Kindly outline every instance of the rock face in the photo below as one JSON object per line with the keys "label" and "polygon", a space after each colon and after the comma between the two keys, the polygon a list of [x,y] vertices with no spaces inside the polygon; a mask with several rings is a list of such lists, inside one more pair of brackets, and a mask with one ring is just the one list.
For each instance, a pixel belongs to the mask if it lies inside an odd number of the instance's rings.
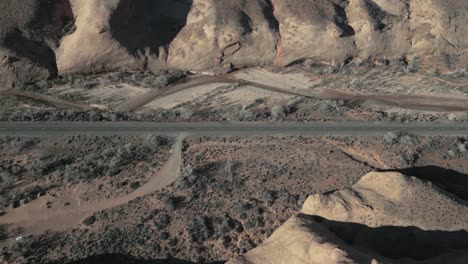
{"label": "rock face", "polygon": [[68,21],[72,20],[72,14],[70,8],[66,2],[57,0],[52,2],[50,1],[23,0],[19,1],[15,0],[5,0],[0,2],[0,79],[5,87],[12,87],[16,82],[21,81],[25,82],[48,78],[57,74],[57,70],[55,56],[53,49],[57,46],[63,32],[67,27]]}
{"label": "rock face", "polygon": [[278,52],[276,57],[275,64],[279,66],[284,66],[294,62],[309,58],[329,63],[333,61],[339,63],[351,58],[356,52],[356,47],[354,43],[354,30],[349,26],[345,10],[346,5],[344,1],[332,1],[324,0],[312,1],[297,0],[287,1],[275,0],[275,15],[278,20],[281,37],[278,47]]}
{"label": "rock face", "polygon": [[450,70],[465,68],[468,63],[467,49],[468,45],[468,7],[465,0],[220,0],[118,0],[98,1],[76,0],[4,0],[0,4],[2,14],[0,34],[1,76],[10,83],[35,80],[58,74],[82,73],[115,70],[146,70],[177,69],[201,71],[260,65],[273,65],[281,67],[307,59],[332,64],[339,64],[353,60],[400,60],[413,61],[422,68],[426,67]]}
{"label": "rock face", "polygon": [[468,64],[468,17],[466,14],[468,11],[468,6],[464,0],[448,0],[444,1],[436,0],[411,0],[409,8],[411,13],[410,26],[412,33],[411,44],[411,59],[417,57],[421,60],[424,67],[432,67],[439,68],[448,66],[466,68]]}
{"label": "rock face", "polygon": [[167,52],[165,48],[170,44],[177,33],[185,24],[186,17],[192,2],[188,0],[162,0],[158,1],[148,0],[118,0],[98,1],[72,0],[73,11],[76,17],[76,31],[63,38],[61,45],[57,52],[57,66],[61,74],[88,72],[96,72],[114,70],[158,70],[166,67]]}
{"label": "rock face", "polygon": [[170,46],[168,66],[172,68],[202,71],[220,66],[224,64],[232,64],[239,67],[261,64],[272,64],[276,53],[276,46],[278,37],[277,24],[273,15],[273,6],[266,0],[257,0],[253,1],[241,0],[234,1],[230,0],[194,0],[188,19],[187,24],[178,35]]}
{"label": "rock face", "polygon": [[232,264],[277,263],[446,263],[449,259],[451,263],[464,263],[468,255],[468,207],[465,201],[427,182],[397,173],[370,173],[362,178],[353,188],[330,193],[310,196],[306,201],[301,212],[289,220],[259,247],[228,262]]}

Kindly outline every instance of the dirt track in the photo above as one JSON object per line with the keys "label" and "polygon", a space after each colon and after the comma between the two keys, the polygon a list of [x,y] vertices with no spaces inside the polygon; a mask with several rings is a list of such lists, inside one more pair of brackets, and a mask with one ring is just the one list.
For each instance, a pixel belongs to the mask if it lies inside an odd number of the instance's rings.
{"label": "dirt track", "polygon": [[161,91],[155,91],[130,99],[116,108],[117,111],[126,112],[131,112],[139,109],[153,101],[168,95],[177,93],[197,86],[215,83],[237,83],[238,87],[247,86],[255,87],[273,92],[291,95],[323,99],[348,100],[352,101],[357,104],[366,104],[392,106],[408,109],[439,112],[464,111],[468,111],[468,98],[456,98],[436,96],[410,95],[369,95],[353,94],[331,89],[322,89],[313,91],[302,89],[292,89],[288,87],[279,87],[272,85],[246,80],[236,77],[236,72],[218,76],[201,76],[188,80],[183,83],[170,86]]}
{"label": "dirt track", "polygon": [[[128,195],[84,204],[78,199],[78,188],[71,189],[67,197],[58,197],[57,200],[64,202],[70,202],[70,206],[57,208],[45,208],[43,205],[49,197],[42,197],[30,203],[15,209],[10,208],[5,215],[0,217],[0,225],[9,225],[23,230],[23,235],[34,234],[42,234],[49,231],[60,231],[76,227],[87,217],[97,212],[124,204],[163,188],[173,182],[179,175],[182,160],[181,159],[182,143],[185,136],[181,133],[177,138],[172,148],[171,156],[167,162],[160,170],[155,172],[149,181]],[[62,206],[62,202],[56,206]]]}
{"label": "dirt track", "polygon": [[222,76],[202,76],[190,79],[189,79],[184,82],[175,85],[169,86],[162,90],[153,91],[149,93],[132,98],[121,104],[115,108],[116,111],[121,112],[131,112],[136,110],[159,98],[179,92],[197,86],[213,83],[220,83],[218,82],[227,83],[236,83],[236,81],[221,77]]}
{"label": "dirt track", "polygon": [[367,104],[380,105],[395,106],[408,109],[428,111],[444,112],[459,111],[465,112],[468,111],[468,98],[456,98],[436,96],[412,95],[397,96],[395,95],[369,95],[353,94],[331,89],[322,89],[319,91],[314,93],[318,98],[325,99],[337,99],[348,100],[358,104]]}
{"label": "dirt track", "polygon": [[26,98],[40,101],[54,106],[58,108],[71,109],[87,110],[91,109],[91,107],[87,105],[70,102],[53,97],[35,93],[29,92],[24,92],[12,90],[0,90],[0,95],[3,96],[11,96],[22,97]]}

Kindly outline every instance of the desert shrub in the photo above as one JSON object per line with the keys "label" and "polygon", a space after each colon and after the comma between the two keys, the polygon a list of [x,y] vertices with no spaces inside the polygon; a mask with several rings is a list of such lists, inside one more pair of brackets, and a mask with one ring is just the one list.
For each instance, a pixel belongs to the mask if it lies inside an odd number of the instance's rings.
{"label": "desert shrub", "polygon": [[462,153],[466,153],[467,152],[467,148],[466,143],[458,143],[457,145],[458,151]]}
{"label": "desert shrub", "polygon": [[62,170],[65,166],[74,162],[75,158],[71,155],[58,155],[52,154],[39,159],[36,159],[27,166],[28,176],[36,178],[53,172],[57,170]]}
{"label": "desert shrub", "polygon": [[171,212],[175,210],[179,207],[183,200],[183,198],[182,197],[174,196],[170,196],[166,198],[164,202],[165,204],[165,208],[169,211]]}
{"label": "desert shrub", "polygon": [[249,106],[243,105],[239,111],[239,120],[243,121],[247,121],[252,119],[254,116],[253,112],[247,107]]}
{"label": "desert shrub", "polygon": [[88,217],[84,220],[83,219],[83,224],[87,226],[89,226],[95,223],[96,219],[97,218],[93,215]]}
{"label": "desert shrub", "polygon": [[297,106],[298,104],[303,102],[304,101],[304,97],[300,96],[297,96],[291,99],[287,102],[286,106],[288,109],[287,113],[292,113],[296,111],[297,111]]}
{"label": "desert shrub", "polygon": [[15,180],[15,178],[12,174],[7,171],[3,171],[1,172],[0,173],[0,191],[5,189],[9,187]]}
{"label": "desert shrub", "polygon": [[199,217],[194,219],[191,223],[188,228],[188,233],[192,242],[197,242],[202,243],[206,241],[211,238],[214,234],[214,232],[212,224],[209,218],[205,217]]}
{"label": "desert shrub", "polygon": [[408,62],[408,63],[404,69],[405,72],[408,73],[414,73],[418,71],[419,66],[420,62],[418,58],[416,58],[412,60]]}
{"label": "desert shrub", "polygon": [[398,142],[398,136],[399,138],[398,134],[397,134],[393,132],[390,132],[384,135],[384,142],[387,144],[392,145]]}
{"label": "desert shrub", "polygon": [[284,118],[286,116],[284,107],[276,105],[271,110],[271,117],[276,120]]}
{"label": "desert shrub", "polygon": [[38,139],[32,139],[22,138],[16,137],[18,138],[13,138],[10,142],[10,146],[16,150],[17,152],[21,152],[36,146],[39,141]]}
{"label": "desert shrub", "polygon": [[157,218],[156,219],[156,223],[155,223],[160,229],[164,229],[165,228],[169,225],[171,221],[171,217],[167,214],[159,214]]}
{"label": "desert shrub", "polygon": [[3,195],[0,194],[0,209],[6,207],[8,202],[7,198]]}
{"label": "desert shrub", "polygon": [[273,203],[275,199],[275,195],[274,192],[271,191],[266,189],[261,189],[259,193],[259,198],[264,201],[269,203]]}
{"label": "desert shrub", "polygon": [[103,211],[99,212],[97,215],[97,219],[103,221],[105,221],[109,219],[109,216],[107,212]]}
{"label": "desert shrub", "polygon": [[6,231],[6,228],[4,226],[0,226],[0,241],[2,241],[8,238]]}

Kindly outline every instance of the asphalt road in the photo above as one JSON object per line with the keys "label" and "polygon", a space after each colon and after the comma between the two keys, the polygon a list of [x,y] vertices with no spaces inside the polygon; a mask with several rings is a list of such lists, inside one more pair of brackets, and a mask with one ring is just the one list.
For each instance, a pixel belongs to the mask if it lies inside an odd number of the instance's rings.
{"label": "asphalt road", "polygon": [[239,123],[217,122],[183,123],[169,123],[123,122],[101,122],[97,123],[87,122],[46,122],[40,123],[18,122],[0,122],[0,135],[5,136],[35,136],[87,134],[100,135],[143,134],[162,134],[167,135],[183,133],[199,135],[236,135],[238,134],[247,135],[292,134],[343,135],[367,135],[384,134],[390,132],[399,132],[424,135],[468,135],[468,123],[464,124],[427,124],[373,123],[331,123],[327,122],[301,123]]}

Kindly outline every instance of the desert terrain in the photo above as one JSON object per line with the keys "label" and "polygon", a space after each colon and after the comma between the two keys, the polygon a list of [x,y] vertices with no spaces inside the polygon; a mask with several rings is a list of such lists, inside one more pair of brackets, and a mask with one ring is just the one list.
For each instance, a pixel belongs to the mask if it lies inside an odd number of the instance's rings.
{"label": "desert terrain", "polygon": [[[280,256],[270,255],[279,262],[257,260],[262,251],[273,252],[291,237],[286,232],[301,232],[294,226],[299,225],[308,230],[299,236],[297,250],[314,245],[328,249],[339,248],[341,253],[357,263],[363,263],[360,253],[381,263],[420,263],[441,263],[445,259],[465,259],[468,249],[466,227],[468,189],[467,184],[467,137],[447,137],[386,134],[381,136],[193,136],[187,135],[177,138],[144,135],[123,137],[70,136],[49,138],[11,137],[2,139],[2,187],[15,196],[2,196],[3,215],[0,219],[2,230],[2,261],[9,263],[103,263],[159,263],[222,262],[264,244],[243,257],[233,259],[234,263],[286,263],[280,259],[294,253],[297,247],[282,248]],[[353,232],[368,232],[371,240],[352,242]],[[392,238],[392,245],[404,242],[410,248],[400,252],[384,243]],[[424,249],[427,245],[439,249],[425,256]],[[414,244],[406,241],[408,236],[415,240]],[[439,236],[445,237],[438,248]],[[319,257],[311,250],[311,259]],[[306,243],[305,237],[316,237]],[[395,237],[391,227],[398,230]],[[60,151],[71,150],[59,156]],[[296,259],[295,263],[308,263]],[[31,176],[29,171],[39,171]]]}
{"label": "desert terrain", "polygon": [[256,264],[386,264],[390,263],[421,264],[468,263],[468,3],[464,0],[47,0],[1,0],[0,5],[0,263],[13,264],[190,264],[199,263]]}
{"label": "desert terrain", "polygon": [[468,79],[465,71],[438,76],[428,73],[408,72],[405,65],[382,66],[352,65],[337,68],[321,65],[298,65],[280,70],[272,68],[252,68],[239,70],[225,75],[214,76],[175,72],[160,74],[128,73],[109,73],[105,74],[77,76],[30,84],[20,89],[1,91],[0,121],[132,121],[239,121],[250,122],[257,121],[270,122],[274,121],[297,122],[330,121],[340,122],[347,121],[441,122],[448,121],[464,122],[468,120]]}

